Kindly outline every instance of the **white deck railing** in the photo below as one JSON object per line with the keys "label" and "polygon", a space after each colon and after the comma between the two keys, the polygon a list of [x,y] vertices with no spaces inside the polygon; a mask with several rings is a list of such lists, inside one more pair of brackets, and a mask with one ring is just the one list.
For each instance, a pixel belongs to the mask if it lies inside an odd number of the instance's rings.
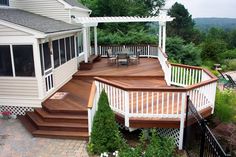
{"label": "white deck railing", "polygon": [[54,87],[53,75],[53,71],[52,68],[49,69],[45,71],[44,79],[45,83],[45,87],[46,93],[47,93],[53,89]]}
{"label": "white deck railing", "polygon": [[158,58],[163,71],[164,72],[165,80],[167,84],[167,85],[171,85],[171,66],[168,61],[168,56],[160,49],[162,48],[158,48]]}
{"label": "white deck railing", "polygon": [[[127,49],[134,54],[136,54],[138,50],[141,50],[141,52],[140,56],[143,57],[150,57],[157,58],[158,56],[158,46],[152,45],[100,45],[99,47],[98,45],[98,50],[99,54],[103,57],[104,57],[108,56],[106,55],[106,51],[109,49],[111,49],[113,53],[121,52],[124,50],[122,49]],[[94,49],[93,47],[92,49]]]}
{"label": "white deck railing", "polygon": [[[171,83],[175,85],[182,86],[180,87],[175,87],[171,86],[167,87],[145,88],[130,88],[120,84],[101,78],[95,78],[96,86],[97,90],[95,95],[100,95],[101,91],[104,89],[108,96],[110,107],[111,105],[112,110],[119,114],[124,116],[125,122],[125,126],[129,127],[129,119],[133,117],[146,118],[181,118],[185,115],[186,99],[187,95],[189,95],[191,99],[198,111],[199,111],[208,107],[214,108],[216,85],[217,78],[210,73],[204,69],[200,68],[187,66],[183,65],[172,64],[172,70]],[[184,80],[184,76],[180,77],[173,77],[176,75],[182,75],[184,72],[186,75]],[[93,116],[96,110],[91,111],[90,116]],[[204,77],[210,79],[203,80]],[[95,100],[93,105],[96,105]]]}
{"label": "white deck railing", "polygon": [[89,135],[91,134],[93,122],[95,114],[98,108],[98,104],[99,94],[96,83],[94,82],[93,82],[90,93],[90,95],[88,103],[88,131]]}

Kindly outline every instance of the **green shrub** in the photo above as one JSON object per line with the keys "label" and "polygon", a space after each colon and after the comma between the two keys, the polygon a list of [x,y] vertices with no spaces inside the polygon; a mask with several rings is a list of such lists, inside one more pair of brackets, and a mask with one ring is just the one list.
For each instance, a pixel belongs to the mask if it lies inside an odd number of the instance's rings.
{"label": "green shrub", "polygon": [[222,91],[217,90],[216,95],[215,113],[215,116],[219,118],[222,122],[236,122],[236,116],[235,118],[236,112],[236,93],[233,91],[228,90]]}
{"label": "green shrub", "polygon": [[109,105],[108,99],[107,95],[104,90],[103,90],[100,96],[98,104],[98,109],[95,115],[91,134],[91,140],[88,146],[88,151],[91,153],[96,154],[100,154],[104,152],[113,152],[119,149],[122,143],[122,139],[119,131],[118,126],[115,121],[115,116]]}
{"label": "green shrub", "polygon": [[169,137],[162,137],[158,136],[157,131],[154,129],[151,130],[151,135],[150,142],[147,147],[144,157],[172,157],[175,149],[175,147],[173,139]]}
{"label": "green shrub", "polygon": [[225,71],[229,71],[234,70],[232,71],[236,70],[236,59],[231,59],[229,60],[225,60],[224,63],[223,69],[224,68],[223,70]]}
{"label": "green shrub", "polygon": [[126,144],[119,150],[119,157],[142,157],[140,156],[147,157],[172,157],[174,156],[173,152],[174,154],[175,147],[173,139],[168,137],[162,137],[158,136],[156,129],[152,129],[151,132],[151,136],[149,137],[148,131],[142,131],[139,141],[140,142],[137,146],[133,148]]}

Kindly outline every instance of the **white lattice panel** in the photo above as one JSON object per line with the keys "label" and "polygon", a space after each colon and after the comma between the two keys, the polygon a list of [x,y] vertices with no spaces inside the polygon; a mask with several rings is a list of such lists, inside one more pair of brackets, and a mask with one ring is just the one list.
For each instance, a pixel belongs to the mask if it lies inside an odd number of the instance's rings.
{"label": "white lattice panel", "polygon": [[158,128],[157,130],[160,136],[166,136],[174,138],[174,141],[177,146],[179,146],[179,131],[180,133],[179,129],[171,128]]}
{"label": "white lattice panel", "polygon": [[25,112],[29,111],[33,111],[34,109],[31,107],[27,107],[13,106],[0,106],[0,112],[9,111],[14,115],[25,115]]}

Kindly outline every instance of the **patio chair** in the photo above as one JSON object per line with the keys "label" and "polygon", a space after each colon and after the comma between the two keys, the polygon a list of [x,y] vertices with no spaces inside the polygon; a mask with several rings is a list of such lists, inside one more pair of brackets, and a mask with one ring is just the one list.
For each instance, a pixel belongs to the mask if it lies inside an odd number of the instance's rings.
{"label": "patio chair", "polygon": [[117,62],[118,67],[120,64],[124,64],[128,66],[128,63],[129,59],[128,54],[124,53],[125,54],[118,54],[117,56],[117,61],[116,59]]}
{"label": "patio chair", "polygon": [[224,75],[227,77],[228,81],[225,85],[224,83],[224,88],[228,89],[232,88],[230,89],[234,88],[232,89],[236,88],[236,81],[234,81],[230,75],[226,74]]}
{"label": "patio chair", "polygon": [[129,59],[130,62],[133,63],[137,64],[140,63],[140,56],[141,50],[139,50],[141,49],[137,50],[136,55],[130,56]]}
{"label": "patio chair", "polygon": [[107,56],[107,62],[110,64],[115,64],[116,62],[116,57],[112,55],[112,51],[113,50],[109,49],[105,51]]}

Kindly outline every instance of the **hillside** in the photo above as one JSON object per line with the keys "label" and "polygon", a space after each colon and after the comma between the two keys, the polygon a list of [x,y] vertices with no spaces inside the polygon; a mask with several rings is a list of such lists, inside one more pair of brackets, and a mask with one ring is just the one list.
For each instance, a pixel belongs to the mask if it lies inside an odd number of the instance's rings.
{"label": "hillside", "polygon": [[207,31],[209,28],[214,27],[218,27],[223,29],[226,30],[236,29],[236,18],[195,18],[194,20],[196,24],[196,27],[200,29],[200,30]]}

